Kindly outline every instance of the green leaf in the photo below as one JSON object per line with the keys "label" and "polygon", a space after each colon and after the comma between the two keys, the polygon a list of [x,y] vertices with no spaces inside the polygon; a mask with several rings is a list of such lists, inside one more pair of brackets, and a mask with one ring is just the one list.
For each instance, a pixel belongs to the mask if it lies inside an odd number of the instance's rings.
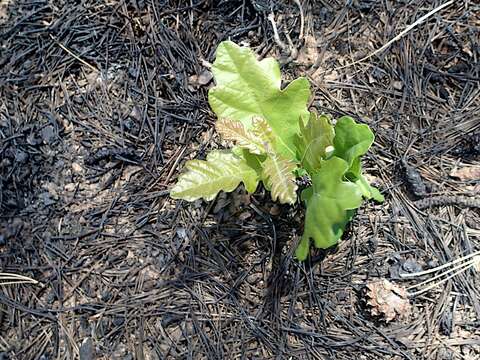
{"label": "green leaf", "polygon": [[296,164],[275,154],[271,153],[263,163],[263,178],[266,188],[270,189],[272,198],[275,202],[278,198],[279,203],[287,203],[294,204],[297,198],[296,193],[297,187],[293,171],[296,169]]}
{"label": "green leaf", "polygon": [[305,126],[303,119],[300,119],[300,134],[297,139],[297,144],[298,156],[303,166],[310,174],[314,174],[319,168],[322,160],[326,158],[326,150],[328,146],[332,146],[335,134],[334,129],[330,121],[330,117],[327,115],[322,115],[318,116],[314,113],[310,113],[310,116]]}
{"label": "green leaf", "polygon": [[307,103],[310,96],[310,89],[308,80],[304,78],[297,79],[290,83],[285,89],[281,89],[280,69],[278,63],[272,59],[257,60],[249,48],[243,48],[229,41],[225,41],[220,44],[217,50],[216,59],[212,67],[212,71],[217,85],[209,91],[209,102],[213,110],[219,118],[228,118],[242,122],[247,129],[252,127],[252,119],[258,116],[265,119],[278,140],[275,146],[277,151],[288,159],[294,159],[296,154],[294,143],[295,137],[299,130],[298,118],[308,114]]}
{"label": "green leaf", "polygon": [[243,149],[239,147],[236,147],[232,148],[232,153],[244,159],[249,167],[256,171],[257,173],[258,178],[261,179],[263,175],[263,163],[267,157],[266,155],[262,154],[261,155],[253,154],[248,150],[247,149]]}
{"label": "green leaf", "polygon": [[224,140],[232,141],[236,143],[240,147],[249,150],[253,154],[261,154],[266,152],[264,142],[261,138],[257,136],[250,130],[245,129],[244,125],[240,121],[229,119],[224,118],[218,120],[215,125],[217,132],[221,135]]}
{"label": "green leaf", "polygon": [[322,162],[320,169],[312,178],[312,187],[305,189],[302,193],[302,198],[306,203],[305,227],[301,242],[295,254],[299,260],[304,260],[308,253],[310,239],[313,239],[315,247],[324,249],[336,244],[341,237],[345,228],[346,224],[350,221],[352,214],[351,210],[358,208],[362,202],[362,194],[358,186],[353,183],[344,181],[343,178],[348,169],[348,163],[342,159],[337,157],[334,157]]}
{"label": "green leaf", "polygon": [[175,199],[181,199],[189,201],[193,201],[202,198],[208,201],[213,199],[220,191],[231,192],[242,182],[249,193],[255,192],[258,182],[258,175],[254,168],[250,167],[245,159],[229,151],[212,151],[207,156],[206,161],[200,160],[189,160],[185,165],[188,171],[180,175],[177,184],[170,190],[170,196]]}
{"label": "green leaf", "polygon": [[365,177],[361,174],[360,175],[358,179],[355,183],[359,188],[365,198],[369,200],[373,198],[374,200],[378,202],[382,202],[384,201],[384,197],[377,188],[374,187],[370,185]]}
{"label": "green leaf", "polygon": [[374,135],[367,124],[357,124],[351,117],[345,116],[337,120],[335,127],[334,150],[333,156],[334,156],[344,159],[348,164],[348,177],[355,181],[360,176],[361,172],[360,156],[365,154],[373,143],[374,139]]}

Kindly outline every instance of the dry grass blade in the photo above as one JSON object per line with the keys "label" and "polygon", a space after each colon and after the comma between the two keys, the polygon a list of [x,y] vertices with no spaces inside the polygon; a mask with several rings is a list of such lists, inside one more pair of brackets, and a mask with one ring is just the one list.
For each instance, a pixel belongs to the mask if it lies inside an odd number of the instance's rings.
{"label": "dry grass blade", "polygon": [[[478,272],[480,260],[480,252],[476,252],[455,260],[434,268],[424,271],[405,274],[400,274],[401,277],[406,278],[412,278],[426,275],[446,269],[448,269],[437,274],[431,278],[425,280],[417,284],[415,284],[407,288],[409,297],[414,297],[422,294],[443,284],[454,277],[473,267]],[[410,290],[420,288],[420,290],[413,292]]]}
{"label": "dry grass blade", "polygon": [[355,65],[364,61],[378,54],[386,49],[395,42],[402,38],[417,26],[439,11],[443,9],[452,4],[455,0],[450,0],[445,3],[435,8],[423,16],[407,27],[401,32],[396,36],[390,40],[381,47],[368,55],[358,60],[351,63],[338,68],[336,69],[338,70]]}
{"label": "dry grass blade", "polygon": [[17,274],[9,273],[0,273],[0,285],[5,285],[22,284],[27,283],[34,284],[38,284],[40,283],[36,280],[29,277]]}

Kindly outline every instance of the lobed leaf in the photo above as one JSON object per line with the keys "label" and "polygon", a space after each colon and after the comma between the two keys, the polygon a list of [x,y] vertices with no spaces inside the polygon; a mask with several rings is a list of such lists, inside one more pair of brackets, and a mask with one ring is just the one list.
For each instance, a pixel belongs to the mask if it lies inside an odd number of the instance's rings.
{"label": "lobed leaf", "polygon": [[249,193],[255,192],[259,180],[257,172],[253,168],[249,166],[246,159],[229,151],[212,151],[207,156],[206,161],[200,160],[188,160],[185,166],[188,171],[179,176],[178,183],[170,190],[170,196],[175,199],[181,199],[189,201],[193,201],[202,198],[208,201],[213,199],[220,191],[231,192],[242,182]]}
{"label": "lobed leaf", "polygon": [[276,142],[275,135],[265,119],[257,117],[253,119],[253,123],[252,132],[263,142],[266,152],[272,152],[275,147]]}
{"label": "lobed leaf", "polygon": [[357,185],[366,199],[373,199],[379,202],[384,202],[384,197],[375,187],[371,186],[362,174],[362,169],[360,157],[366,153],[373,143],[374,139],[374,135],[370,128],[365,124],[357,124],[351,117],[345,116],[338,120],[335,127],[334,150],[333,155],[341,158],[347,161],[349,166],[346,177]]}
{"label": "lobed leaf", "polygon": [[333,156],[334,156],[344,159],[348,164],[348,168],[347,175],[350,179],[355,180],[361,175],[361,169],[360,156],[365,154],[373,143],[374,139],[374,135],[367,124],[357,124],[351,117],[345,116],[337,120],[335,127],[334,150]]}
{"label": "lobed leaf", "polygon": [[243,48],[230,41],[225,41],[220,44],[217,50],[216,59],[212,66],[212,71],[217,85],[210,90],[208,95],[210,105],[219,118],[228,118],[239,121],[248,129],[253,126],[252,119],[257,116],[265,119],[278,140],[275,145],[275,150],[288,159],[294,159],[296,154],[294,141],[299,129],[298,121],[299,117],[308,115],[307,104],[310,94],[310,88],[308,80],[304,78],[297,79],[290,83],[285,89],[281,89],[280,69],[278,63],[272,59],[257,60],[250,48]]}
{"label": "lobed leaf", "polygon": [[332,146],[335,134],[335,132],[328,115],[322,115],[318,116],[312,112],[305,126],[303,119],[300,119],[300,134],[297,139],[297,146],[298,156],[304,168],[311,174],[315,173],[320,167],[322,160],[326,158],[326,150],[328,146]]}
{"label": "lobed leaf", "polygon": [[267,155],[261,154],[262,155],[252,154],[249,150],[238,147],[234,147],[233,149],[232,147],[232,152],[238,156],[244,159],[249,167],[256,171],[257,175],[258,178],[261,179],[263,175],[263,168],[262,164],[265,160]]}
{"label": "lobed leaf", "polygon": [[280,203],[288,203],[292,204],[295,203],[297,196],[296,194],[297,186],[293,172],[296,168],[296,164],[275,154],[271,153],[263,163],[263,177],[265,185],[271,192],[272,199],[276,202],[277,198]]}
{"label": "lobed leaf", "polygon": [[249,150],[253,154],[261,154],[266,152],[263,140],[259,137],[255,135],[253,131],[245,129],[244,125],[240,122],[235,120],[223,118],[218,120],[215,125],[217,132],[221,135],[224,140],[232,141],[236,143],[240,147]]}
{"label": "lobed leaf", "polygon": [[357,184],[342,180],[349,167],[348,163],[342,159],[335,156],[330,159],[323,161],[319,170],[312,178],[312,187],[305,189],[302,193],[302,198],[306,203],[306,212],[304,233],[300,244],[296,251],[296,255],[299,260],[305,260],[308,254],[311,238],[313,240],[316,247],[324,249],[336,244],[341,237],[346,225],[350,220],[353,213],[351,210],[358,208],[361,204],[362,200],[362,194]]}
{"label": "lobed leaf", "polygon": [[361,174],[358,178],[359,179],[355,181],[355,183],[359,188],[362,193],[363,196],[368,200],[373,199],[378,202],[382,202],[384,201],[384,197],[377,188],[374,187],[370,185],[365,177]]}

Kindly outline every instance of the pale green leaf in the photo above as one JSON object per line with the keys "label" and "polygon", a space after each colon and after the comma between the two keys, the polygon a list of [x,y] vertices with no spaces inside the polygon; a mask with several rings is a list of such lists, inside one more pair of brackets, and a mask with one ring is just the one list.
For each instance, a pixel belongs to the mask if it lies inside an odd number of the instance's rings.
{"label": "pale green leaf", "polygon": [[275,146],[277,151],[288,159],[294,159],[296,154],[294,143],[295,137],[299,130],[298,118],[308,115],[307,104],[310,94],[309,81],[304,78],[297,79],[290,83],[285,89],[281,89],[280,70],[277,62],[272,59],[265,59],[259,62],[249,48],[243,48],[229,41],[225,41],[220,44],[217,50],[216,59],[212,67],[212,71],[217,85],[209,91],[209,102],[213,110],[219,118],[228,118],[242,122],[247,129],[252,127],[252,119],[258,116],[265,119],[278,140]]}
{"label": "pale green leaf", "polygon": [[314,113],[310,113],[309,118],[305,126],[303,119],[300,119],[300,134],[297,139],[297,144],[298,156],[303,166],[310,174],[314,174],[319,168],[322,160],[326,158],[326,151],[327,147],[332,146],[335,134],[334,129],[330,121],[330,117],[327,115],[322,115],[318,116]]}
{"label": "pale green leaf", "polygon": [[362,193],[356,184],[342,180],[348,168],[348,162],[336,156],[322,162],[319,171],[312,178],[312,187],[304,190],[302,193],[302,198],[306,203],[305,227],[301,242],[295,254],[299,260],[304,260],[308,253],[310,239],[313,239],[315,247],[324,249],[336,244],[341,237],[346,225],[350,221],[352,214],[352,210],[357,208],[361,205],[362,199]]}
{"label": "pale green leaf", "polygon": [[253,119],[252,131],[263,143],[266,152],[271,152],[274,150],[276,143],[276,139],[272,129],[266,121],[265,119],[257,117]]}
{"label": "pale green leaf", "polygon": [[256,136],[252,130],[247,130],[244,126],[240,121],[224,118],[217,120],[215,125],[217,131],[221,136],[225,140],[231,141],[236,143],[236,145],[242,148],[247,149],[253,154],[261,154],[266,152],[265,146],[263,141],[261,137]]}
{"label": "pale green leaf", "polygon": [[295,163],[281,157],[276,154],[272,153],[266,159],[263,163],[263,181],[268,190],[270,189],[272,198],[275,202],[278,198],[279,203],[287,203],[294,204],[297,198],[296,193],[297,187],[295,179],[294,171],[296,167]]}
{"label": "pale green leaf", "polygon": [[231,192],[242,182],[243,182],[247,191],[251,193],[255,191],[259,181],[257,172],[249,166],[244,158],[229,151],[212,151],[207,156],[206,161],[200,160],[188,160],[185,166],[187,171],[180,176],[176,185],[171,189],[170,194],[171,198],[193,201],[202,198],[208,201],[213,199],[220,191]]}
{"label": "pale green leaf", "polygon": [[272,82],[276,87],[280,88],[281,84],[281,73],[280,68],[278,63],[274,58],[270,57],[271,58],[264,58],[263,60],[259,61],[258,60],[258,64],[272,81]]}
{"label": "pale green leaf", "polygon": [[384,197],[377,188],[374,187],[370,185],[365,177],[361,174],[358,178],[359,179],[355,181],[355,183],[359,188],[362,193],[362,194],[367,200],[373,199],[378,202],[382,202],[384,201]]}

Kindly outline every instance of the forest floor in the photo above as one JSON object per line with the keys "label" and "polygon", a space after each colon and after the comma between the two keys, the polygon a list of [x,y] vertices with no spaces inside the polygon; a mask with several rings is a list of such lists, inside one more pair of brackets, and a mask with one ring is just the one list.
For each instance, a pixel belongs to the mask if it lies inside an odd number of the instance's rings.
{"label": "forest floor", "polygon": [[[387,280],[401,290],[433,278],[436,273],[407,278],[401,275],[432,268],[480,251],[480,4],[475,1],[452,1],[385,48],[364,59],[445,1],[304,0],[296,1],[250,0],[202,0],[180,1],[127,0],[104,1],[2,0],[0,4],[0,272],[25,275],[40,283],[0,285],[0,359],[435,359],[480,359],[480,284],[478,260],[446,281],[420,294],[413,293],[428,286],[410,289],[406,300],[398,289],[386,295],[403,306],[390,317],[375,313],[379,306],[368,290]],[[251,47],[260,58],[272,56],[281,62],[285,83],[301,75],[310,79],[312,90],[311,108],[334,116],[349,115],[371,127],[377,138],[363,165],[367,174],[387,198],[383,204],[369,203],[361,207],[337,248],[315,254],[301,264],[292,255],[303,227],[303,205],[278,207],[262,189],[249,197],[241,190],[219,195],[215,201],[188,203],[170,199],[168,193],[187,159],[204,157],[208,150],[222,145],[214,131],[215,118],[207,103],[207,91],[214,83],[209,69],[219,42],[228,39]],[[281,41],[275,41],[271,13]]]}

